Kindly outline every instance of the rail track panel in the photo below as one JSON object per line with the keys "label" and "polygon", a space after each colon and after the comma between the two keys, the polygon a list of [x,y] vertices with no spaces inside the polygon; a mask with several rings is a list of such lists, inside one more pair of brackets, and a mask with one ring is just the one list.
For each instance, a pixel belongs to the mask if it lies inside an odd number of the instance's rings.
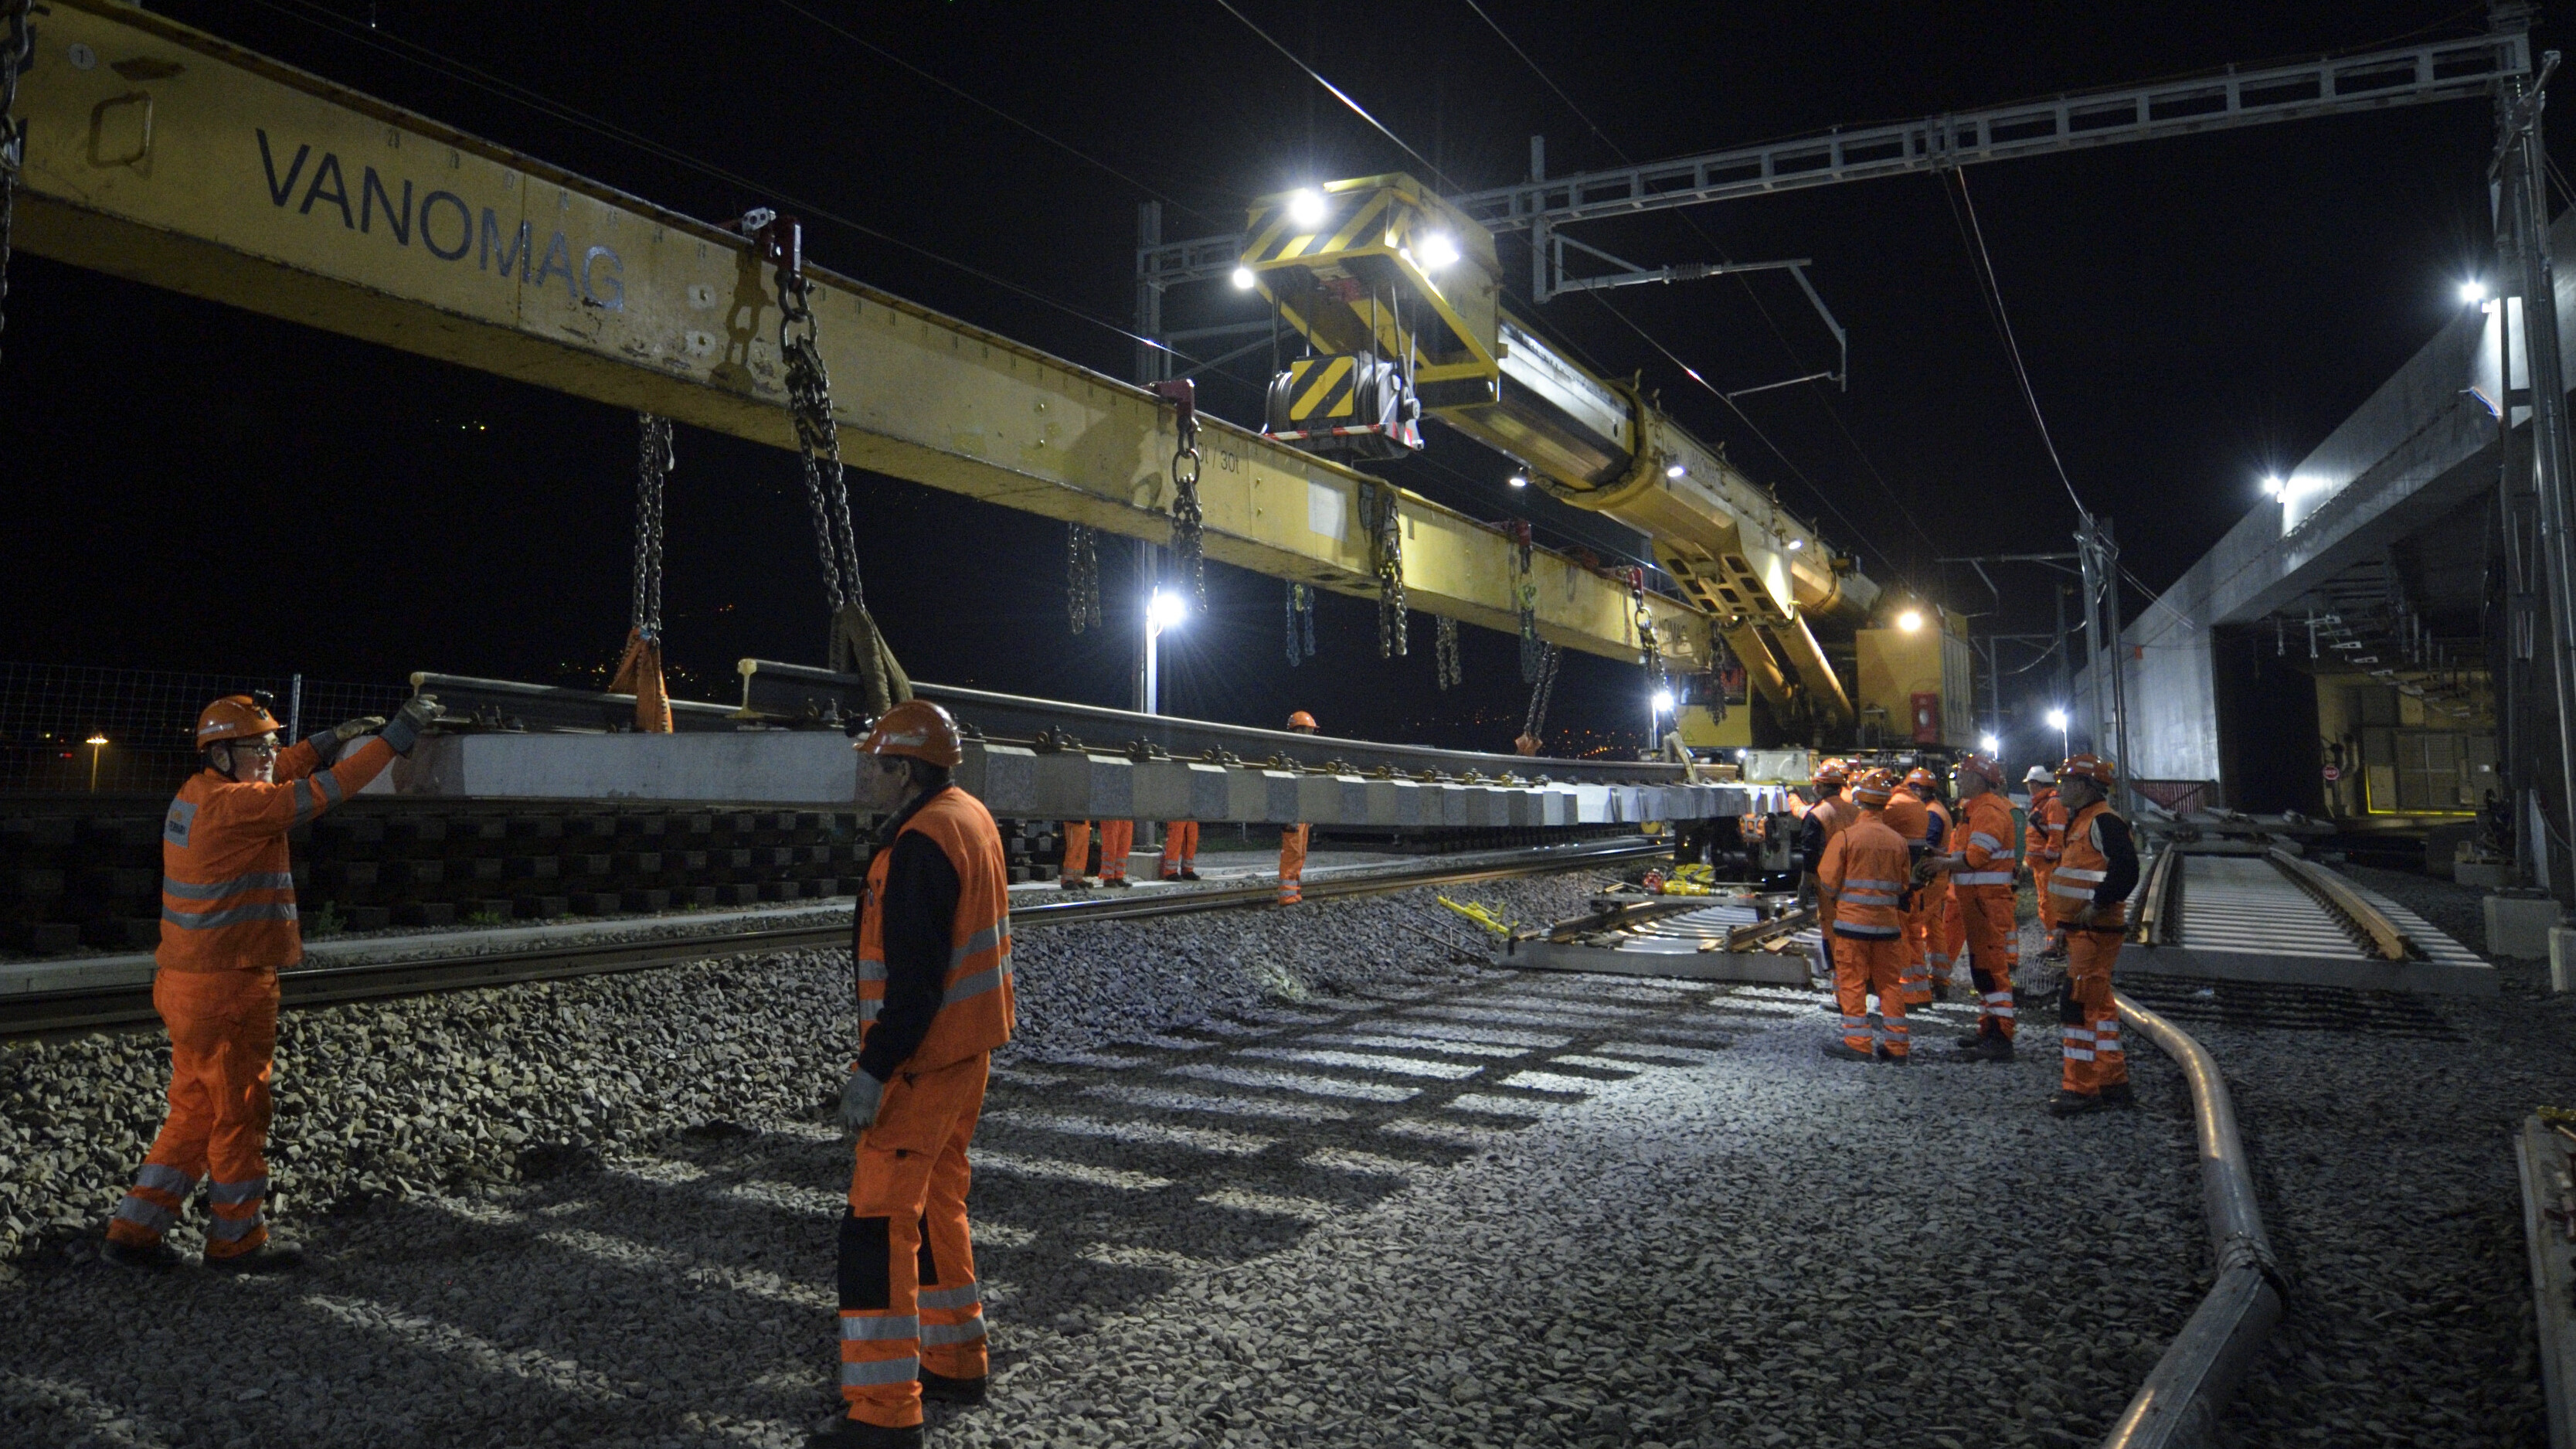
{"label": "rail track panel", "polygon": [[2497,973],[2487,960],[2399,902],[2340,873],[2299,859],[2175,852],[2141,884],[2141,935],[2124,955],[2122,969],[2211,980],[2360,990],[2492,996],[2499,990]]}
{"label": "rail track panel", "polygon": [[[1025,1035],[1000,1064],[977,1147],[978,1260],[999,1355],[993,1407],[935,1425],[942,1443],[1679,1444],[2058,1443],[2109,1425],[2206,1283],[2192,1154],[2175,1074],[2141,1054],[2142,1112],[2056,1124],[2041,1114],[2055,1062],[1897,1070],[1820,1059],[1832,1022],[1810,990],[1496,972],[1455,965],[1464,935],[1422,892],[1280,911],[1094,925],[1028,935]],[[319,1171],[310,1125],[326,1094],[379,1093],[365,1117],[417,1120],[400,1144],[380,1123],[355,1129],[381,1193],[367,1213],[294,1224],[318,1251],[315,1271],[288,1284],[133,1283],[51,1258],[0,1289],[31,1311],[0,1314],[0,1422],[18,1443],[72,1443],[120,1419],[135,1435],[415,1444],[604,1437],[633,1441],[787,1443],[831,1408],[831,1246],[848,1156],[820,1116],[843,977],[827,959],[800,956],[319,1010],[290,1016],[282,1184]],[[584,1144],[525,1143],[517,1181],[475,1186],[437,1166],[480,1126],[543,1119],[558,1133],[576,1108],[596,1124]],[[1569,916],[1583,896],[1572,880],[1480,888],[1514,919]],[[268,1349],[215,1396],[156,1362],[203,1362],[254,1333]],[[1154,1017],[1066,987],[1077,968],[1167,992],[1175,1007]],[[1222,996],[1203,983],[1276,970],[1277,991]],[[1963,1007],[1923,1014],[1924,1038],[1969,1026]],[[96,1038],[41,1049],[60,1064],[111,1048]],[[122,1085],[122,1115],[146,1116],[153,1081]],[[155,1324],[154,1355],[119,1348],[139,1321]]]}

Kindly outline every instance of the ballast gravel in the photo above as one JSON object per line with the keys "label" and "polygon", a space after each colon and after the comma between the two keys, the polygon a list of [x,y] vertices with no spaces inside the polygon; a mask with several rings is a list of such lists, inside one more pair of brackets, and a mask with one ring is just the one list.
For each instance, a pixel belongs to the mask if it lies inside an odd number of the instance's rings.
{"label": "ballast gravel", "polygon": [[[2190,1130],[2179,1077],[2154,1054],[2138,1056],[2141,1110],[2060,1123],[2042,1112],[2057,1066],[2042,1012],[2017,1064],[1892,1067],[1828,1062],[1822,993],[1493,970],[1468,963],[1480,935],[1425,890],[1371,900],[1023,932],[1015,944],[1024,1034],[996,1065],[972,1199],[997,1367],[988,1405],[933,1415],[935,1445],[1962,1445],[2087,1443],[2106,1428],[2207,1284]],[[0,1442],[19,1445],[795,1444],[835,1412],[832,1248],[849,1158],[822,1111],[850,1050],[846,953],[815,952],[287,1015],[275,1171],[307,1270],[265,1281],[130,1277],[79,1259],[154,1124],[165,1052],[145,1033],[45,1044],[0,1055],[0,1196],[22,1254],[0,1297]],[[1449,890],[1529,923],[1576,915],[1601,877],[1578,875]],[[1926,1056],[1971,1016],[1945,1005],[1916,1028]]]}

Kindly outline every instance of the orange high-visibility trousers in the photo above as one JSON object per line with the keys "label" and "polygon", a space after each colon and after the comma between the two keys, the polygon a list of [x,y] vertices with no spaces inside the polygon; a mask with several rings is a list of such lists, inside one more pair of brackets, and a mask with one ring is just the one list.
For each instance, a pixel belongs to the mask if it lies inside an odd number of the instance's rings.
{"label": "orange high-visibility trousers", "polygon": [[2061,1025],[2064,1043],[2061,1087],[2065,1091],[2091,1096],[2107,1087],[2127,1084],[2128,1076],[2111,978],[2124,933],[2116,929],[2077,928],[2067,930],[2068,973],[2061,994]]}
{"label": "orange high-visibility trousers", "polygon": [[1306,858],[1310,826],[1302,823],[1283,828],[1280,854],[1278,900],[1281,905],[1302,903],[1302,873]]}
{"label": "orange high-visibility trousers", "polygon": [[2016,1030],[2013,978],[2018,964],[2018,934],[2013,896],[2007,887],[1973,887],[1959,893],[1960,914],[1966,935],[1972,980],[1981,1000],[1978,1033],[2012,1039]]}
{"label": "orange high-visibility trousers", "polygon": [[163,969],[156,972],[152,997],[173,1044],[168,1114],[132,1186],[109,1224],[108,1237],[129,1246],[150,1248],[175,1223],[200,1178],[211,1176],[206,1255],[218,1259],[252,1252],[268,1240],[262,1209],[269,1190],[264,1148],[272,1112],[270,1086],[279,1000],[278,975],[262,970],[186,971]]}
{"label": "orange high-visibility trousers", "polygon": [[1063,821],[1064,849],[1059,873],[1061,878],[1079,878],[1089,875],[1089,856],[1091,841],[1091,823],[1087,821]]}
{"label": "orange high-visibility trousers", "polygon": [[1967,958],[1967,930],[1965,914],[1961,906],[1962,894],[1954,878],[1945,877],[1943,916],[1946,950],[1953,966]]}
{"label": "orange high-visibility trousers", "polygon": [[1906,968],[1904,942],[1899,938],[1857,938],[1837,935],[1832,938],[1837,999],[1841,1012],[1845,1044],[1856,1050],[1871,1051],[1873,1044],[1866,999],[1874,992],[1879,999],[1880,1035],[1891,1057],[1909,1056],[1909,1032],[1900,980]]}
{"label": "orange high-visibility trousers", "polygon": [[1951,957],[1947,943],[1948,934],[1946,882],[1937,881],[1915,887],[1912,901],[1903,918],[1907,968],[1903,993],[1908,1006],[1926,1006],[1932,1001],[1934,981],[1948,982]]}
{"label": "orange high-visibility trousers", "polygon": [[1165,879],[1174,879],[1183,871],[1195,871],[1195,857],[1198,845],[1199,826],[1197,821],[1179,821],[1166,823],[1164,842],[1160,859],[1160,876]]}
{"label": "orange high-visibility trousers", "polygon": [[838,1245],[841,1390],[852,1419],[889,1429],[918,1425],[924,1417],[918,1376],[924,1367],[947,1378],[980,1379],[988,1373],[986,1336],[965,1203],[971,1175],[967,1152],[987,1086],[989,1053],[922,1074],[900,1070],[887,1082],[877,1122],[861,1136]]}
{"label": "orange high-visibility trousers", "polygon": [[1101,839],[1101,879],[1105,881],[1126,881],[1128,858],[1133,849],[1134,826],[1133,820],[1103,820],[1100,825]]}

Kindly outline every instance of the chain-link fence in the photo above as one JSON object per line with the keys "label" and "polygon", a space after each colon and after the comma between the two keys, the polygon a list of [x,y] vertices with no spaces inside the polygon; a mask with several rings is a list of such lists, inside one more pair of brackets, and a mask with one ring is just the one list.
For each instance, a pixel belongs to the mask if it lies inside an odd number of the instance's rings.
{"label": "chain-link fence", "polygon": [[175,788],[197,764],[192,735],[196,717],[205,704],[223,694],[263,691],[274,697],[270,707],[294,739],[356,715],[389,714],[411,691],[404,685],[315,680],[299,674],[225,674],[0,663],[0,793],[165,791]]}

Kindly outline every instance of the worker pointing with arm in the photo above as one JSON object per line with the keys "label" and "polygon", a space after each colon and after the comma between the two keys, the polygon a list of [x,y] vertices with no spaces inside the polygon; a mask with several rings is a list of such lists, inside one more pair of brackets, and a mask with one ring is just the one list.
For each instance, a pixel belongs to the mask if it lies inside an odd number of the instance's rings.
{"label": "worker pointing with arm", "polygon": [[[152,998],[172,1043],[169,1113],[109,1225],[100,1256],[115,1266],[159,1270],[177,1265],[180,1257],[164,1240],[201,1179],[211,1178],[204,1265],[219,1272],[266,1273],[295,1267],[301,1252],[270,1242],[262,1208],[270,1192],[265,1155],[281,970],[303,959],[287,834],[365,787],[437,717],[434,697],[415,694],[393,718],[356,718],[280,751],[275,717],[250,695],[220,697],[201,712],[194,735],[204,766],[181,787],[164,820],[162,918]],[[376,730],[376,737],[339,758],[349,742]]]}
{"label": "worker pointing with arm", "polygon": [[856,1140],[854,1167],[838,1241],[841,1390],[849,1416],[813,1444],[910,1449],[922,1443],[923,1400],[981,1403],[989,1373],[984,1324],[965,1203],[970,1174],[967,1154],[986,1088],[991,1052],[1011,1038],[1015,1024],[1007,866],[998,830],[984,805],[950,780],[963,752],[954,722],[942,707],[914,699],[891,708],[860,743],[860,801],[889,816],[861,901],[853,961],[862,1045],[842,1094],[841,1121]]}

